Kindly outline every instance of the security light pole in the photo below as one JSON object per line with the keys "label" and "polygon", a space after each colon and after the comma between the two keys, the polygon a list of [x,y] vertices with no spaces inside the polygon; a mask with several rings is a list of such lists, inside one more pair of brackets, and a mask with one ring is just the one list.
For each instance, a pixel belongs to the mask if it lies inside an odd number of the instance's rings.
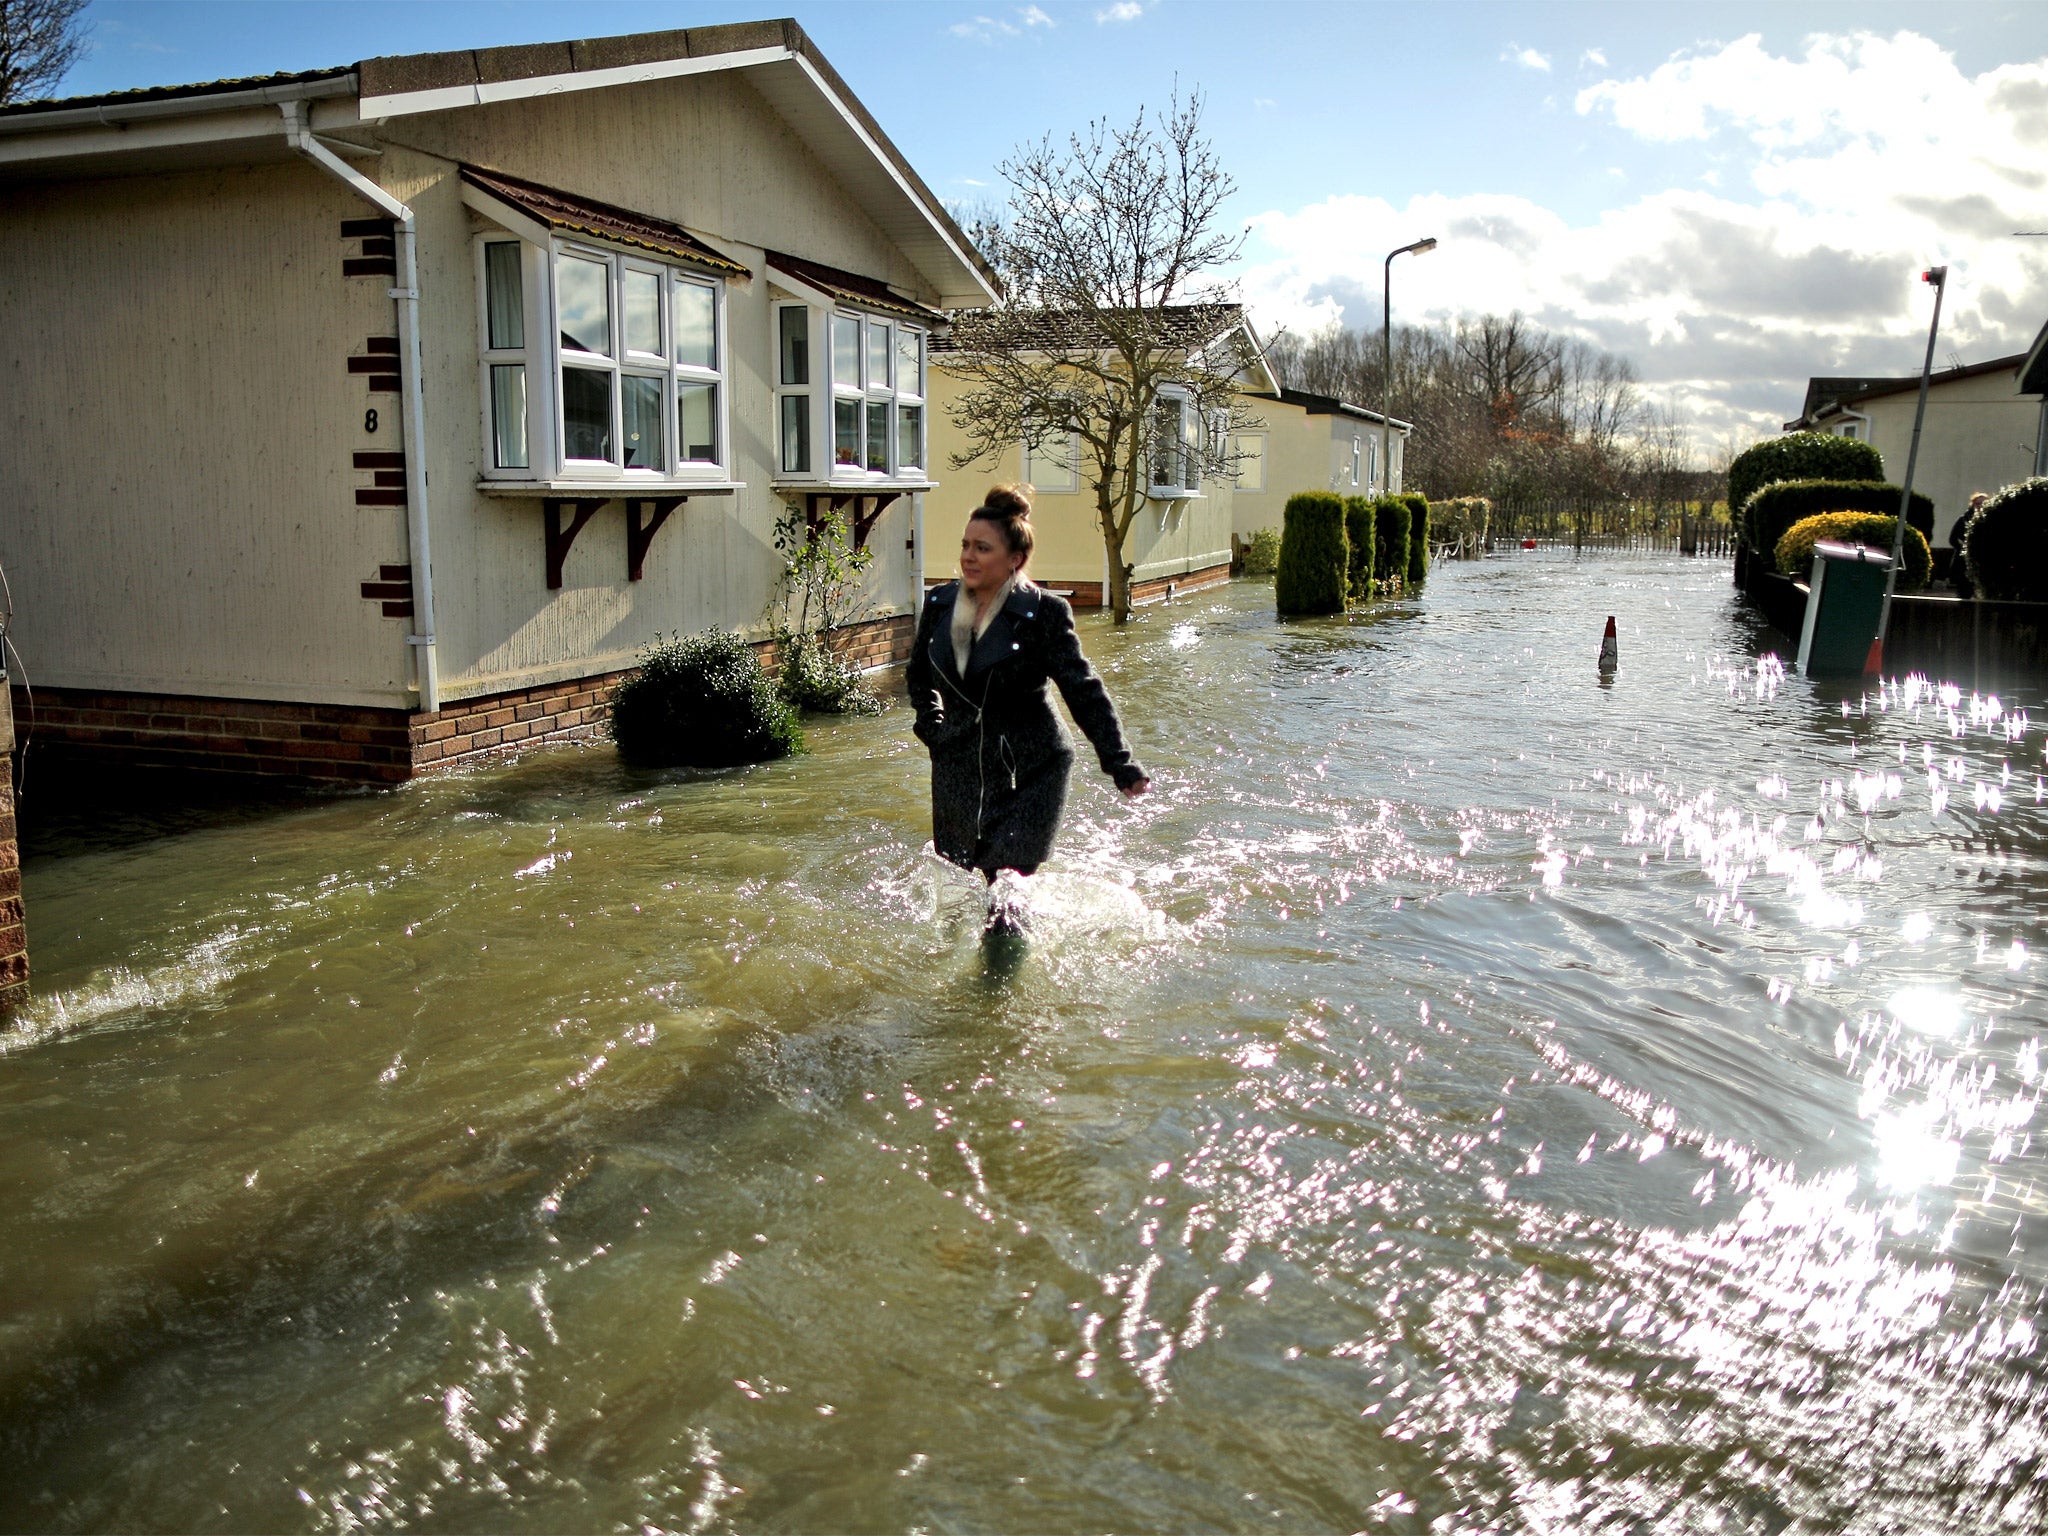
{"label": "security light pole", "polygon": [[1894,536],[1891,565],[1887,575],[1874,656],[1881,660],[1882,643],[1888,627],[1889,611],[1903,552],[1915,472],[1947,273],[1947,266],[1933,266],[1922,272],[1922,281],[1934,287],[1936,295],[1922,372]]}
{"label": "security light pole", "polygon": [[1428,237],[1390,252],[1385,259],[1383,293],[1383,369],[1382,392],[1382,450],[1380,466],[1381,494],[1390,492],[1391,468],[1390,427],[1391,399],[1391,265],[1394,258],[1405,253],[1423,254],[1435,249],[1438,243],[1435,237]]}

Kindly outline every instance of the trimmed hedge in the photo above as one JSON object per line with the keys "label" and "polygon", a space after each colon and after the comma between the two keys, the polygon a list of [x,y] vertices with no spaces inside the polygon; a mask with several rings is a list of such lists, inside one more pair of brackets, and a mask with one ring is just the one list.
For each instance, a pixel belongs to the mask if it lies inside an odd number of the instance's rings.
{"label": "trimmed hedge", "polygon": [[1286,502],[1275,586],[1277,611],[1283,616],[1305,616],[1343,612],[1346,605],[1349,564],[1344,501],[1333,492],[1299,492]]}
{"label": "trimmed hedge", "polygon": [[[1746,543],[1759,550],[1774,550],[1785,531],[1801,520],[1824,512],[1853,511],[1896,517],[1903,488],[1878,480],[1851,481],[1811,479],[1773,482],[1756,490],[1744,507],[1741,529]],[[1907,520],[1931,545],[1935,510],[1930,497],[1914,492]]]}
{"label": "trimmed hedge", "polygon": [[2048,478],[2036,477],[2005,487],[1990,497],[1969,522],[1964,535],[1963,554],[1969,578],[1984,598],[2006,601],[2048,601]]}
{"label": "trimmed hedge", "polygon": [[1409,541],[1412,515],[1406,503],[1396,496],[1381,496],[1375,504],[1375,523],[1376,537],[1374,569],[1382,585],[1390,589],[1400,581],[1407,571],[1409,563]]}
{"label": "trimmed hedge", "polygon": [[1801,432],[1765,440],[1744,451],[1731,462],[1728,474],[1728,505],[1739,514],[1752,494],[1762,485],[1781,480],[1826,479],[1853,481],[1881,481],[1884,471],[1881,455],[1868,442],[1821,433]]}
{"label": "trimmed hedge", "polygon": [[622,756],[644,766],[718,767],[782,758],[804,749],[795,710],[779,694],[750,647],[735,633],[713,629],[686,636],[678,635],[651,645],[614,693],[608,726]]}
{"label": "trimmed hedge", "polygon": [[1430,505],[1426,497],[1418,493],[1403,493],[1398,497],[1408,508],[1411,516],[1407,572],[1408,584],[1419,587],[1425,583],[1428,575],[1430,548]]}
{"label": "trimmed hedge", "polygon": [[1353,601],[1363,601],[1371,598],[1374,575],[1375,536],[1375,512],[1372,497],[1351,496],[1344,499],[1346,532],[1349,543],[1349,593]]}
{"label": "trimmed hedge", "polygon": [[[1778,570],[1785,575],[1801,579],[1812,572],[1814,545],[1821,540],[1863,545],[1889,555],[1896,532],[1897,516],[1850,510],[1818,514],[1802,519],[1785,532],[1774,547]],[[1933,558],[1925,535],[1909,524],[1902,551],[1896,590],[1913,591],[1925,588],[1931,576]]]}
{"label": "trimmed hedge", "polygon": [[1430,518],[1435,538],[1457,546],[1469,558],[1486,544],[1490,528],[1491,503],[1485,497],[1463,497],[1436,501],[1431,505]]}

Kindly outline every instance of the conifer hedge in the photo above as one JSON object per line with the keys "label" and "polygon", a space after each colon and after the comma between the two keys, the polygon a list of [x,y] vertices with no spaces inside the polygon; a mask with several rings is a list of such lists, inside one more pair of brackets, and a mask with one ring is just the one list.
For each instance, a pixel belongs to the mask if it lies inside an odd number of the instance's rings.
{"label": "conifer hedge", "polygon": [[[1775,481],[1825,479],[1848,481],[1882,481],[1884,470],[1881,455],[1868,442],[1823,433],[1797,432],[1766,440],[1750,447],[1732,461],[1728,473],[1728,507],[1739,518],[1750,496],[1761,486]],[[1773,545],[1755,546],[1769,551]]]}
{"label": "conifer hedge", "polygon": [[2004,488],[1989,498],[1969,521],[1964,534],[1963,553],[1969,577],[1983,598],[2008,601],[2048,601],[2048,477],[2035,477]]}
{"label": "conifer hedge", "polygon": [[[1740,527],[1745,541],[1758,550],[1774,551],[1785,532],[1796,523],[1824,512],[1853,511],[1896,517],[1903,488],[1878,480],[1837,480],[1809,479],[1773,482],[1757,489],[1743,508]],[[1906,521],[1932,543],[1934,508],[1931,499],[1915,491]]]}
{"label": "conifer hedge", "polygon": [[1281,548],[1275,583],[1277,612],[1283,616],[1305,616],[1343,612],[1345,607],[1350,562],[1343,499],[1331,492],[1302,492],[1290,497],[1284,508]]}
{"label": "conifer hedge", "polygon": [[1427,580],[1430,549],[1430,507],[1426,497],[1418,493],[1403,493],[1398,497],[1408,508],[1411,516],[1407,572],[1407,579],[1410,585],[1420,587]]}
{"label": "conifer hedge", "polygon": [[1354,602],[1370,599],[1374,575],[1375,533],[1375,509],[1373,499],[1365,496],[1351,496],[1344,499],[1346,533],[1349,543],[1349,595]]}
{"label": "conifer hedge", "polygon": [[1400,581],[1409,567],[1409,543],[1412,515],[1406,503],[1397,496],[1381,496],[1375,504],[1376,542],[1374,568],[1383,584],[1390,586]]}

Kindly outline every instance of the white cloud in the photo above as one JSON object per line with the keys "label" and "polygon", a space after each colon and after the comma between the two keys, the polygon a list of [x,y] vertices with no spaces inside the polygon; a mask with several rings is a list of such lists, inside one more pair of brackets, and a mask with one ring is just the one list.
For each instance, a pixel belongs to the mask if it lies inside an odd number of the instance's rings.
{"label": "white cloud", "polygon": [[1095,12],[1095,19],[1098,24],[1117,23],[1135,21],[1143,15],[1144,7],[1142,0],[1116,0],[1113,4]]}
{"label": "white cloud", "polygon": [[1057,25],[1053,18],[1038,6],[1034,4],[1023,7],[1017,14],[1026,28],[1043,27],[1050,29]]}
{"label": "white cloud", "polygon": [[955,23],[947,28],[950,35],[973,41],[991,44],[1000,39],[1017,37],[1037,28],[1053,29],[1058,23],[1035,3],[1013,10],[1014,21],[999,16],[977,15],[970,20]]}
{"label": "white cloud", "polygon": [[1254,97],[1251,102],[1255,108],[1262,110],[1272,109],[1278,105],[1274,98],[1260,97]]}
{"label": "white cloud", "polygon": [[1522,47],[1510,42],[1501,55],[1502,60],[1511,61],[1524,68],[1547,73],[1552,69],[1551,58],[1532,47]]}
{"label": "white cloud", "polygon": [[1581,56],[1580,63],[1582,67],[1589,66],[1599,68],[1605,68],[1609,62],[1603,50],[1596,48],[1584,50]]}
{"label": "white cloud", "polygon": [[1245,289],[1263,327],[1312,328],[1333,319],[1377,326],[1383,252],[1427,234],[1443,240],[1437,253],[1395,264],[1395,320],[1513,309],[1631,355],[1651,383],[1690,412],[1706,437],[1732,427],[1761,432],[1794,414],[1808,374],[1913,371],[1931,303],[1917,273],[1932,260],[1952,265],[1941,345],[1975,362],[2022,349],[2048,314],[2048,247],[2009,236],[2048,211],[2048,58],[1965,76],[1949,52],[1922,36],[1815,38],[1798,57],[1774,57],[1752,36],[1711,52],[1679,56],[1642,77],[1604,81],[1579,94],[1578,111],[1637,140],[1706,142],[1721,169],[1684,172],[1694,183],[1631,198],[1616,182],[1617,205],[1594,217],[1569,220],[1523,197],[1500,194],[1418,197],[1401,206],[1349,196],[1253,221],[1263,259],[1245,272]]}

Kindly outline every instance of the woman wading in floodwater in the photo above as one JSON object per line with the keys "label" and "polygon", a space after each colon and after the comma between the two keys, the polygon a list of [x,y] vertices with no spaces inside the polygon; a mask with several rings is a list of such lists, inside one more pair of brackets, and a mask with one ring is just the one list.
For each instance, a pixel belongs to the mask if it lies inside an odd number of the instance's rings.
{"label": "woman wading in floodwater", "polygon": [[[1055,684],[1119,790],[1133,799],[1150,789],[1150,778],[1133,758],[1104,684],[1080,650],[1069,604],[1032,584],[1023,574],[1034,544],[1028,486],[997,486],[971,515],[962,536],[959,581],[933,589],[924,602],[906,680],[916,715],[914,732],[932,754],[933,845],[948,861],[980,871],[992,886],[1003,869],[1029,876],[1049,857],[1064,807],[1075,752],[1048,696],[1047,682]],[[998,926],[1015,926],[1014,914],[996,912]]]}

